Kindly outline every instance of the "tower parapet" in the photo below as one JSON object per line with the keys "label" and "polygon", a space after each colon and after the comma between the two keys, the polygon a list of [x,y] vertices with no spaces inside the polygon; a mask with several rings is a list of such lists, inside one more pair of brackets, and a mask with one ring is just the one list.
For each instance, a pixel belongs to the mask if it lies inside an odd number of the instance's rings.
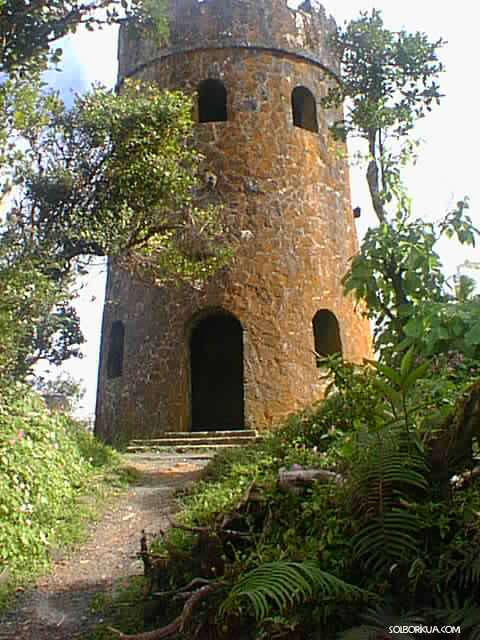
{"label": "tower parapet", "polygon": [[336,27],[334,19],[327,16],[323,7],[315,0],[307,0],[296,10],[290,8],[285,0],[168,0],[169,33],[165,42],[160,45],[153,40],[144,39],[140,42],[134,29],[128,25],[122,26],[119,49],[119,78],[124,78],[139,71],[140,67],[154,63],[170,55],[205,49],[240,48],[259,49],[281,52],[310,61],[336,75],[340,67],[329,45],[328,37]]}

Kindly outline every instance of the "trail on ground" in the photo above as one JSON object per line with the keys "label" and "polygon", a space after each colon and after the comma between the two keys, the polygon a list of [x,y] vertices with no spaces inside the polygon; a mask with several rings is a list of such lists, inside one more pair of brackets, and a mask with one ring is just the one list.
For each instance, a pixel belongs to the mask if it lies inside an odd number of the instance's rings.
{"label": "trail on ground", "polygon": [[111,594],[130,577],[144,573],[142,563],[136,556],[139,550],[142,530],[153,536],[168,527],[170,517],[175,511],[175,493],[196,479],[209,459],[176,454],[169,456],[136,454],[128,457],[128,464],[140,472],[139,481],[130,487],[127,494],[116,500],[92,528],[88,540],[68,558],[55,560],[51,574],[39,579],[33,589],[17,595],[16,606],[0,618],[0,640],[72,640],[80,637],[90,628],[101,622],[101,614],[92,613],[90,605],[94,596],[99,593]]}

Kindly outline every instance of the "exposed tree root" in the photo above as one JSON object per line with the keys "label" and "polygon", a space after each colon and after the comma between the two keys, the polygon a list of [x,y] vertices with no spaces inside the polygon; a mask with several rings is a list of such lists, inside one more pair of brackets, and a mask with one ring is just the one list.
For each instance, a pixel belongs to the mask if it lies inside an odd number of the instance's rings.
{"label": "exposed tree root", "polygon": [[192,589],[202,586],[205,586],[211,583],[211,581],[207,579],[201,578],[196,578],[182,588],[169,591],[162,592],[158,592],[153,594],[154,596],[159,597],[174,596],[186,592],[190,594]]}
{"label": "exposed tree root", "polygon": [[[170,591],[150,590],[150,596],[156,598],[168,598],[172,600],[185,600],[181,614],[171,622],[163,627],[153,631],[130,635],[124,634],[117,630],[111,629],[121,640],[160,640],[174,636],[186,628],[191,620],[195,608],[214,591],[225,585],[220,577],[224,572],[224,562],[225,550],[229,543],[228,539],[250,539],[255,536],[264,539],[271,526],[273,515],[269,505],[265,502],[261,493],[255,493],[256,483],[254,479],[248,486],[242,497],[231,511],[220,515],[212,526],[188,526],[171,521],[169,526],[195,534],[197,539],[189,558],[183,558],[192,562],[190,568],[197,572],[197,577],[179,589]],[[282,469],[279,473],[279,487],[289,491],[301,491],[303,487],[318,481],[342,484],[344,480],[342,476],[333,472],[320,469],[304,469],[296,465],[289,471]],[[155,562],[155,557],[150,554],[147,546],[145,532],[142,533],[139,557],[144,561],[145,574],[151,579],[150,584],[155,583],[155,573],[160,574],[163,566]],[[239,524],[241,528],[245,526],[247,515],[255,521],[255,531],[249,530],[245,531],[237,530],[234,525]],[[163,537],[166,532],[159,532]]]}
{"label": "exposed tree root", "polygon": [[218,529],[214,527],[190,527],[173,522],[170,520],[170,527],[190,532],[206,535],[218,535],[222,534],[226,536],[236,537],[241,538],[251,538],[252,534],[231,529],[227,529],[223,528]]}
{"label": "exposed tree root", "polygon": [[209,584],[200,588],[191,595],[185,603],[182,612],[174,621],[163,627],[149,632],[145,632],[137,634],[125,634],[113,628],[109,627],[110,630],[117,635],[120,640],[161,640],[172,636],[183,631],[185,627],[189,624],[196,606],[218,588],[219,584]]}

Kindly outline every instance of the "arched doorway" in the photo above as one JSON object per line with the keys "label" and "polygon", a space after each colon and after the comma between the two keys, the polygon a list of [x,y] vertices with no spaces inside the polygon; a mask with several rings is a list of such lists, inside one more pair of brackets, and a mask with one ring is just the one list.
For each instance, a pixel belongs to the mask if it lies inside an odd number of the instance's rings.
{"label": "arched doorway", "polygon": [[191,390],[191,431],[212,431],[244,428],[243,354],[243,343],[242,326],[234,316],[218,312],[198,321],[192,332],[190,342]]}

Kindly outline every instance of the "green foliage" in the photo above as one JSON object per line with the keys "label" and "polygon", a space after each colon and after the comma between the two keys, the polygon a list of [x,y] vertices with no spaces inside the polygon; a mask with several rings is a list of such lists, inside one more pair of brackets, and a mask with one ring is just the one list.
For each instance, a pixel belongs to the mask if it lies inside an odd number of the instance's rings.
{"label": "green foliage", "polygon": [[7,169],[2,173],[5,193],[12,187],[6,221],[0,228],[0,332],[4,337],[0,351],[0,378],[23,379],[37,360],[43,358],[55,364],[80,353],[78,347],[83,341],[79,328],[79,320],[71,304],[73,279],[82,270],[79,257],[110,256],[136,275],[154,282],[182,277],[191,280],[204,279],[226,262],[230,254],[226,247],[226,232],[214,207],[197,208],[193,198],[199,187],[198,174],[202,159],[191,145],[191,101],[180,93],[162,91],[153,85],[126,83],[120,95],[99,87],[84,96],[77,96],[73,107],[68,111],[55,94],[42,93],[40,84],[11,81],[20,92],[8,97],[8,108],[3,119],[5,145],[0,160]]}
{"label": "green foliage", "polygon": [[298,414],[293,414],[279,430],[278,434],[287,442],[299,447],[313,448],[317,451],[324,451],[328,449],[331,453],[336,449],[340,455],[343,446],[347,446],[352,428],[358,429],[367,424],[374,425],[378,419],[378,415],[383,405],[375,391],[375,372],[374,367],[344,361],[341,355],[336,354],[322,359],[322,378],[327,382],[326,399]]}
{"label": "green foliage", "polygon": [[[444,70],[436,52],[444,43],[441,39],[433,43],[422,33],[408,33],[403,30],[393,32],[385,28],[381,12],[375,9],[370,14],[364,12],[336,32],[334,41],[341,63],[341,83],[332,85],[324,101],[324,106],[339,105],[347,99],[347,111],[344,120],[335,123],[331,131],[335,136],[344,138],[349,135],[358,136],[367,142],[369,162],[367,173],[367,178],[374,208],[380,222],[386,222],[385,204],[392,200],[393,191],[404,200],[399,179],[399,167],[411,153],[412,143],[405,138],[411,131],[417,119],[424,117],[441,98],[437,77]],[[395,146],[390,146],[393,139]]]}
{"label": "green foliage", "polygon": [[400,210],[394,219],[368,230],[362,242],[360,253],[352,260],[351,267],[344,280],[345,291],[354,293],[356,299],[367,303],[367,316],[375,320],[374,339],[378,351],[387,357],[393,351],[415,345],[418,353],[432,354],[441,351],[457,350],[474,357],[478,352],[478,301],[457,302],[449,290],[442,271],[442,263],[434,248],[444,235],[456,236],[459,241],[474,246],[476,237],[479,233],[468,214],[468,200],[457,203],[457,208],[436,225],[411,218],[410,213]]}
{"label": "green foliage", "polygon": [[36,378],[34,388],[43,396],[56,396],[60,398],[67,411],[70,412],[77,407],[78,404],[85,394],[86,390],[79,381],[67,373],[63,373],[53,378],[45,378],[41,376]]}
{"label": "green foliage", "polygon": [[0,572],[7,569],[11,576],[28,575],[32,576],[47,565],[51,549],[78,538],[81,528],[81,520],[86,517],[86,510],[79,509],[76,499],[80,494],[92,489],[91,482],[94,468],[113,469],[118,463],[118,457],[106,447],[96,442],[64,415],[47,411],[42,400],[26,386],[17,385],[4,390],[0,402],[0,511],[2,519],[2,527],[0,531]]}
{"label": "green foliage", "polygon": [[419,302],[403,328],[405,336],[404,345],[415,344],[421,352],[427,355],[439,354],[453,352],[460,354],[464,360],[474,362],[480,358],[480,300],[473,299],[462,302],[456,301],[439,303],[431,302]]}
{"label": "green foliage", "polygon": [[[447,476],[447,492],[443,495],[435,486],[432,443],[441,442],[451,427],[451,417],[464,415],[456,405],[459,398],[469,397],[474,377],[468,367],[445,376],[446,366],[439,357],[424,361],[411,349],[396,358],[397,367],[375,362],[352,366],[336,357],[324,360],[323,369],[333,383],[327,401],[298,415],[261,442],[247,448],[225,452],[213,461],[203,482],[182,498],[183,510],[177,519],[189,530],[173,529],[151,547],[161,558],[156,589],[175,590],[199,575],[217,584],[216,596],[206,603],[197,624],[213,624],[220,638],[237,635],[237,625],[257,638],[284,637],[333,638],[343,631],[348,638],[397,638],[387,632],[389,626],[417,624],[460,624],[469,640],[476,640],[477,616],[476,598],[480,595],[478,544],[479,482],[476,475],[463,486]],[[319,482],[298,491],[281,491],[276,480],[281,469],[301,470],[307,467],[333,471],[345,479],[340,484]],[[451,473],[461,474],[471,461],[458,464]],[[452,598],[457,600],[456,615],[448,619],[448,612],[453,613]],[[442,457],[449,458],[448,446],[441,445]],[[444,594],[446,601],[437,601],[435,594]],[[241,535],[229,535],[232,529]]]}
{"label": "green foliage", "polygon": [[[340,56],[342,73],[340,83],[332,85],[324,102],[325,106],[339,105],[347,98],[345,119],[334,124],[333,135],[358,136],[368,145],[368,165],[366,173],[372,204],[380,224],[368,231],[344,281],[346,293],[353,292],[356,298],[366,303],[367,316],[375,320],[375,347],[385,358],[413,344],[429,355],[441,350],[458,350],[477,358],[479,333],[475,305],[468,301],[466,310],[457,304],[447,288],[436,246],[441,237],[455,238],[462,244],[474,246],[479,232],[468,213],[468,198],[462,199],[438,224],[428,223],[412,215],[412,204],[402,184],[401,169],[413,156],[415,145],[409,137],[417,120],[424,117],[441,98],[438,78],[444,68],[437,55],[443,41],[430,42],[425,34],[386,30],[380,11],[374,9],[370,14],[365,12],[336,33],[334,43]],[[465,303],[464,292],[459,288],[460,302]],[[450,332],[447,326],[454,317],[453,328]]]}
{"label": "green foliage", "polygon": [[362,624],[361,625],[350,629],[340,634],[340,640],[378,640],[381,638],[384,640],[414,640],[415,635],[409,634],[389,633],[389,627],[405,626],[405,627],[422,625],[426,622],[421,616],[409,613],[400,615],[389,607],[378,606],[374,608],[369,607],[361,614]]}
{"label": "green foliage", "polygon": [[241,610],[241,602],[246,599],[250,602],[256,618],[260,621],[272,615],[272,605],[281,612],[318,594],[321,598],[356,599],[363,595],[362,591],[323,571],[313,562],[298,562],[278,561],[263,564],[243,575],[234,586],[220,608],[219,615],[224,617],[228,612]]}
{"label": "green foliage", "polygon": [[38,360],[44,359],[53,364],[59,364],[70,357],[79,355],[79,347],[83,342],[83,337],[80,331],[78,316],[71,303],[72,294],[69,288],[69,280],[61,285],[45,273],[45,263],[40,266],[37,260],[27,257],[12,258],[10,250],[0,237],[0,386],[4,386],[11,381],[24,379]]}
{"label": "green foliage", "polygon": [[144,602],[145,585],[145,577],[137,576],[129,579],[128,584],[125,580],[116,585],[111,596],[105,593],[97,594],[92,601],[92,609],[102,614],[102,618],[109,620],[108,624],[104,623],[98,625],[92,630],[82,635],[82,640],[112,640],[117,636],[112,633],[110,627],[123,629],[125,633],[135,633],[144,630],[144,620],[149,604]]}
{"label": "green foliage", "polygon": [[4,237],[7,242],[27,251],[56,258],[61,270],[71,267],[76,257],[88,255],[117,257],[124,267],[158,278],[168,270],[190,274],[197,264],[197,277],[202,277],[218,266],[225,254],[215,248],[224,238],[224,232],[213,208],[198,209],[193,203],[194,190],[198,188],[198,175],[201,158],[191,145],[191,100],[178,92],[161,91],[157,86],[126,82],[120,94],[98,87],[84,96],[78,96],[71,110],[57,105],[48,118],[23,133],[29,145],[14,171],[13,182],[21,191],[10,210],[9,221]]}
{"label": "green foliage", "polygon": [[433,621],[438,624],[457,626],[461,627],[462,637],[467,640],[480,640],[480,608],[476,599],[471,597],[464,598],[455,592],[451,592],[437,597],[435,607],[428,611]]}
{"label": "green foliage", "polygon": [[164,9],[164,2],[160,0],[93,0],[87,3],[77,0],[42,0],[32,3],[27,0],[3,0],[0,4],[0,71],[4,73],[26,75],[45,69],[49,63],[57,63],[62,55],[62,50],[53,44],[60,39],[70,33],[75,32],[82,24],[90,31],[108,24],[118,23],[127,18],[133,18],[138,26],[153,27],[160,33],[165,33],[166,29]]}
{"label": "green foliage", "polygon": [[341,103],[348,97],[351,102],[344,124],[347,133],[357,133],[368,138],[372,130],[392,130],[392,134],[398,137],[403,136],[411,130],[417,118],[424,116],[441,97],[437,77],[443,70],[443,65],[438,61],[437,50],[445,43],[441,39],[431,44],[425,34],[419,32],[412,34],[402,30],[393,32],[385,28],[381,12],[373,8],[371,13],[361,12],[360,17],[349,22],[343,30],[339,28],[335,37],[335,43],[342,65],[342,83],[330,89],[327,101]]}
{"label": "green foliage", "polygon": [[[185,497],[186,509],[183,513],[181,519],[184,524],[192,526],[202,525],[213,520],[221,514],[233,509],[240,500],[254,478],[263,479],[270,477],[274,469],[278,467],[279,461],[273,456],[267,441],[260,450],[255,447],[247,447],[239,451],[228,451],[219,453],[209,467],[205,480],[197,482],[194,490]],[[180,533],[179,538],[183,537]]]}
{"label": "green foliage", "polygon": [[0,381],[23,380],[39,358],[57,364],[78,353],[83,339],[72,303],[71,278],[84,270],[78,258],[108,256],[117,259],[124,268],[155,282],[183,277],[192,281],[203,280],[225,263],[229,255],[225,241],[225,232],[213,205],[200,209],[192,203],[199,190],[198,173],[202,159],[191,146],[191,101],[177,92],[162,92],[156,87],[126,82],[120,94],[98,87],[84,96],[77,96],[72,109],[67,109],[57,93],[48,90],[41,80],[41,72],[59,61],[63,52],[51,44],[82,26],[90,30],[129,20],[133,29],[142,31],[141,37],[165,38],[167,31],[164,0],[94,0],[87,2],[4,0],[0,5],[0,201],[5,218],[0,221]]}

